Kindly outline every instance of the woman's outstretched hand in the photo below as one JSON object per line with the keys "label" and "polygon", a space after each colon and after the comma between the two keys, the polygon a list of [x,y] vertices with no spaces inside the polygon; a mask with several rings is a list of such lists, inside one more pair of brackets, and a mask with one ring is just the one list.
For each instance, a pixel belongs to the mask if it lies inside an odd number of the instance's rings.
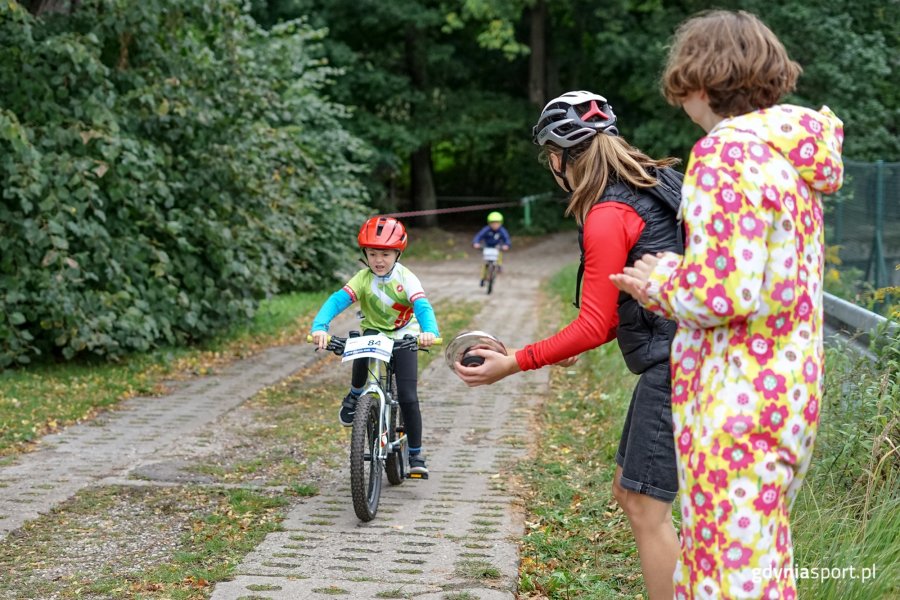
{"label": "woman's outstretched hand", "polygon": [[521,370],[515,358],[515,350],[509,350],[509,356],[492,350],[477,348],[468,351],[468,355],[484,357],[484,363],[480,365],[465,366],[458,362],[454,364],[457,375],[470,387],[491,384]]}
{"label": "woman's outstretched hand", "polygon": [[620,290],[629,294],[642,304],[647,304],[649,300],[647,291],[649,286],[649,277],[659,261],[659,257],[651,254],[646,254],[631,267],[625,267],[623,273],[610,275],[611,282]]}

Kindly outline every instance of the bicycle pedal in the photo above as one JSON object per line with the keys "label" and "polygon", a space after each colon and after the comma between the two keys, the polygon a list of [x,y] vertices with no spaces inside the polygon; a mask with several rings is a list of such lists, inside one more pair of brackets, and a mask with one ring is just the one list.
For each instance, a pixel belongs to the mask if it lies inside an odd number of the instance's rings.
{"label": "bicycle pedal", "polygon": [[418,479],[427,480],[430,476],[426,473],[409,473],[405,476],[410,479]]}

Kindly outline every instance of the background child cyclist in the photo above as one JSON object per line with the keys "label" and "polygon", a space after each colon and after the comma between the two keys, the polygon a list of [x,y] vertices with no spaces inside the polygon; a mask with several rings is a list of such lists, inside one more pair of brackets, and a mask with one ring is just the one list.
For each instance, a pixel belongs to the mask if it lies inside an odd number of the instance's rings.
{"label": "background child cyclist", "polygon": [[[368,267],[359,271],[339,290],[330,296],[320,309],[313,322],[311,335],[319,348],[326,348],[329,324],[336,316],[355,302],[359,301],[363,316],[361,328],[368,333],[378,332],[395,339],[411,334],[419,336],[419,346],[428,348],[439,334],[434,312],[417,277],[398,261],[408,241],[404,225],[391,217],[373,217],[364,223],[358,234],[358,244]],[[428,474],[422,446],[422,422],[417,392],[417,353],[411,350],[393,350],[398,398],[409,443],[410,473]],[[352,425],[357,401],[365,383],[367,374],[365,361],[355,361],[353,365],[350,390],[342,403],[339,414],[340,423],[345,426]]]}
{"label": "background child cyclist", "polygon": [[[774,34],[755,16],[745,12],[712,11],[687,20],[677,29],[662,81],[665,96],[708,133],[693,146],[683,188],[682,214],[687,231],[684,254],[647,255],[613,280],[651,310],[679,323],[672,351],[673,409],[682,515],[681,559],[674,575],[676,598],[796,598],[789,513],[812,456],[823,389],[823,212],[821,193],[834,193],[842,186],[842,124],[827,107],[819,111],[776,102],[794,88],[800,69]],[[767,580],[755,575],[761,571],[783,573]]]}
{"label": "background child cyclist", "polygon": [[[495,248],[499,246],[502,251],[508,251],[511,245],[511,239],[509,233],[503,225],[503,215],[499,212],[495,211],[488,214],[487,219],[488,225],[484,226],[474,237],[472,243],[473,247],[477,249],[484,247]],[[480,285],[484,286],[486,274],[482,265],[482,272]],[[498,258],[498,266],[502,266],[502,260]]]}

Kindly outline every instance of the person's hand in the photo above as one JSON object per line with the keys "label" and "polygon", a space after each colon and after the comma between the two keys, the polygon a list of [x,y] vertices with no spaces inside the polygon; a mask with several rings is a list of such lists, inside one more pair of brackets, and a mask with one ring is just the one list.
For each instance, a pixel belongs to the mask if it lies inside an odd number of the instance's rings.
{"label": "person's hand", "polygon": [[504,245],[501,247],[503,251],[508,251],[510,247],[508,245]]}
{"label": "person's hand", "polygon": [[580,356],[576,355],[575,356],[569,357],[555,363],[554,362],[554,366],[564,367],[568,367],[574,365],[578,360]]}
{"label": "person's hand", "polygon": [[313,339],[313,343],[317,346],[318,349],[325,349],[328,343],[328,336],[327,332],[323,331],[312,331],[311,335]]}
{"label": "person's hand", "polygon": [[649,300],[647,291],[649,287],[649,277],[653,270],[659,262],[658,256],[646,254],[631,267],[625,267],[622,274],[616,274],[610,275],[611,282],[619,289],[629,294],[642,304],[647,304]]}
{"label": "person's hand", "polygon": [[474,245],[473,243],[473,248],[478,249],[482,248],[480,243],[475,243]]}
{"label": "person's hand", "polygon": [[423,332],[418,337],[418,346],[424,348],[431,346],[434,342],[436,336],[432,333],[428,332]]}
{"label": "person's hand", "polygon": [[511,350],[508,356],[492,350],[477,347],[469,351],[468,355],[476,355],[484,358],[484,364],[467,367],[458,362],[455,365],[455,370],[458,376],[470,387],[491,384],[521,370],[515,358],[515,352]]}

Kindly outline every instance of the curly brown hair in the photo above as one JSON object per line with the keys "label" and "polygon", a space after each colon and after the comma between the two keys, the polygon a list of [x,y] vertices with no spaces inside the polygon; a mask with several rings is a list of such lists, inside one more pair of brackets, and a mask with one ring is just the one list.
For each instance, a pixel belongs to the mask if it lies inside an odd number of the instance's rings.
{"label": "curly brown hair", "polygon": [[669,103],[678,106],[693,92],[706,91],[712,112],[724,117],[731,117],[774,105],[782,96],[795,88],[797,79],[802,70],[799,64],[790,59],[784,47],[772,31],[753,14],[743,11],[716,10],[700,13],[683,22],[676,30],[662,78],[663,93]]}

